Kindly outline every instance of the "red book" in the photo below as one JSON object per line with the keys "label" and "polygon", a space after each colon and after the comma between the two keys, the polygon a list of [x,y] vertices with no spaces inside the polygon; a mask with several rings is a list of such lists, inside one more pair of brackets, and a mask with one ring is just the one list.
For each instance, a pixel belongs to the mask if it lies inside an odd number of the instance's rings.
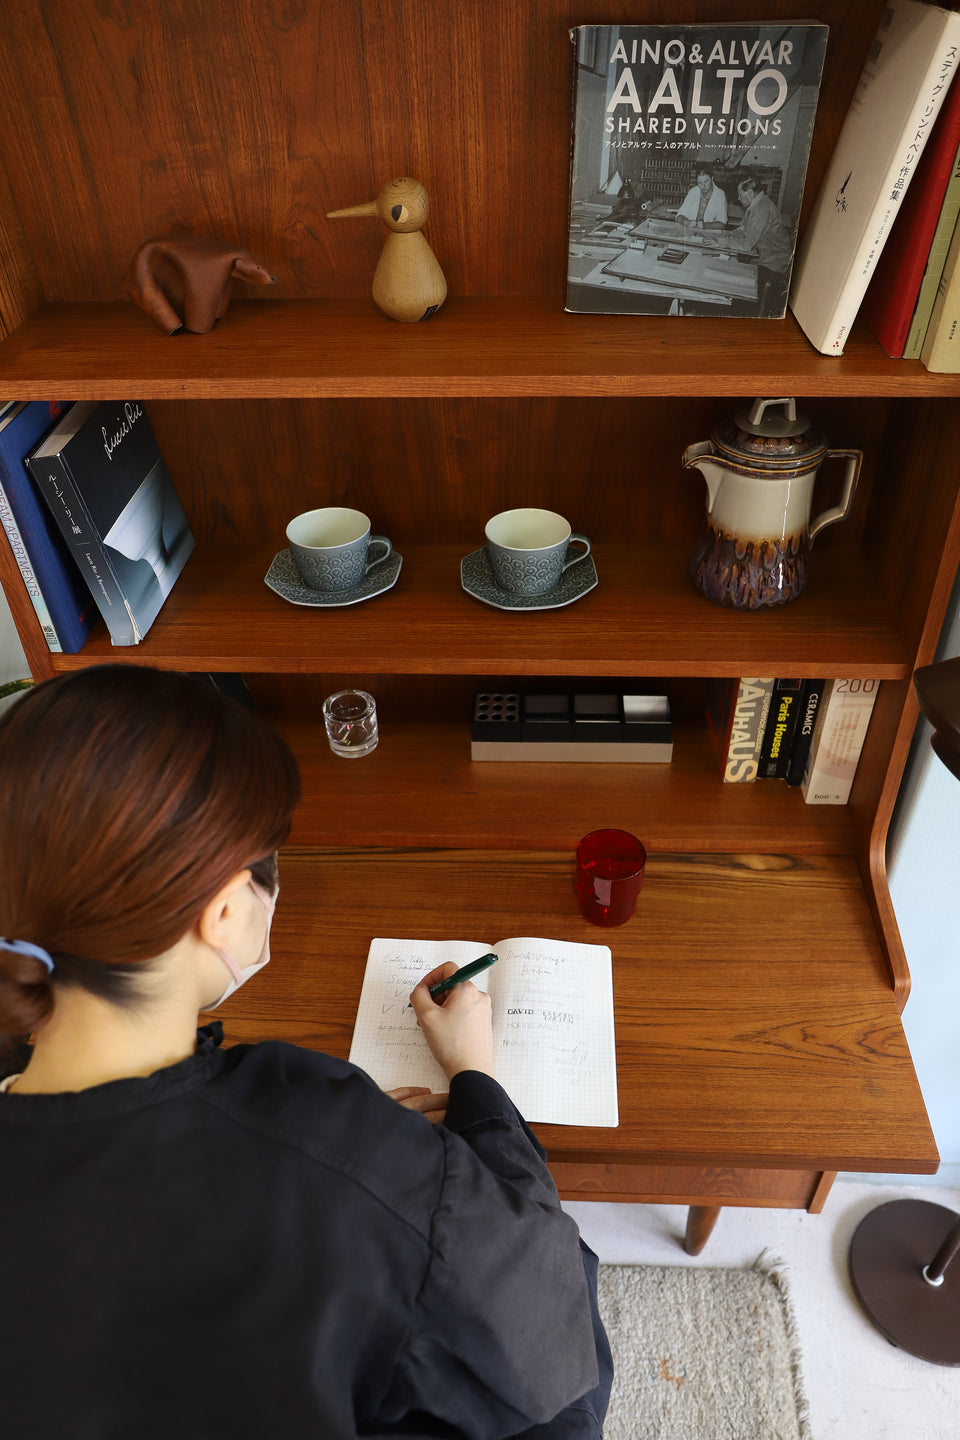
{"label": "red book", "polygon": [[960,83],[953,83],[950,88],[929,140],[925,146],[898,215],[878,260],[864,299],[861,314],[887,353],[893,358],[902,358],[942,203],[960,143]]}

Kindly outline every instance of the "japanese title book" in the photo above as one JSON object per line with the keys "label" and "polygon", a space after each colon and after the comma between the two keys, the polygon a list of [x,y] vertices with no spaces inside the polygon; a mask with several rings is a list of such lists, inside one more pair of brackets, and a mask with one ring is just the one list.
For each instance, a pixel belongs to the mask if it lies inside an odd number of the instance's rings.
{"label": "japanese title book", "polygon": [[11,404],[0,417],[0,521],[9,541],[48,649],[54,653],[77,653],[95,624],[100,615],[72,554],[27,469],[25,459],[56,422],[62,412],[61,402],[31,401]]}
{"label": "japanese title book", "polygon": [[[917,299],[903,351],[903,359],[920,359],[948,253],[960,214],[960,142],[958,149],[929,250]],[[956,91],[960,97],[960,83]]]}
{"label": "japanese title book", "polygon": [[141,643],[194,547],[194,538],[146,414],[139,402],[108,401],[75,403],[26,462],[109,628],[112,643],[118,647]]}
{"label": "japanese title book", "polygon": [[[917,167],[886,242],[874,268],[860,314],[891,358],[903,358],[923,285],[931,262],[942,215],[951,205],[954,219],[960,205],[960,83],[952,84]],[[939,255],[940,274],[952,231],[951,224]],[[952,187],[953,195],[944,212],[947,191]],[[935,295],[937,281],[932,286]]]}
{"label": "japanese title book", "polygon": [[960,55],[960,14],[914,0],[888,0],[799,247],[789,304],[803,331],[816,349],[829,356],[841,354],[877,263],[952,82]]}
{"label": "japanese title book", "polygon": [[936,292],[921,350],[921,360],[929,372],[960,374],[960,225],[956,225]]}
{"label": "japanese title book", "polygon": [[575,52],[566,311],[779,318],[784,316],[828,30],[816,21],[774,24],[581,25],[570,32]]}
{"label": "japanese title book", "polygon": [[427,972],[448,961],[462,966],[493,950],[499,960],[471,981],[491,996],[495,1076],[528,1121],[576,1126],[617,1127],[618,1115],[611,951],[607,946],[529,937],[504,940],[497,943],[376,938],[370,944],[349,1060],[367,1072],[382,1089],[420,1085],[442,1094],[449,1083],[429,1050],[408,1000],[411,991]]}

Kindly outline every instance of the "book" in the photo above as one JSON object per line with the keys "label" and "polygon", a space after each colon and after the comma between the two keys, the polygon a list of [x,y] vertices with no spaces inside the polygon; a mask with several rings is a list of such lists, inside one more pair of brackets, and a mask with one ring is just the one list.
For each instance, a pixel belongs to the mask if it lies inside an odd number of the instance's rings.
{"label": "book", "polygon": [[874,270],[953,79],[960,51],[960,14],[914,0],[888,0],[799,246],[790,297],[790,307],[809,341],[822,353],[840,356]]}
{"label": "book", "polygon": [[147,416],[139,402],[104,401],[75,403],[41,444],[27,458],[27,464],[109,628],[112,643],[120,647],[141,643],[194,547],[193,536]]}
{"label": "book", "polygon": [[[951,176],[958,172],[958,149],[960,145],[960,84],[951,84],[948,93],[889,235],[874,269],[862,304],[863,317],[891,359],[903,356]],[[960,202],[960,183],[956,196]]]}
{"label": "book", "polygon": [[571,313],[784,316],[828,28],[819,22],[735,24],[581,25],[570,31],[575,50],[566,309]]}
{"label": "book", "polygon": [[758,765],[758,778],[787,778],[793,737],[797,725],[803,680],[779,678],[774,682]]}
{"label": "book", "polygon": [[757,778],[761,750],[775,677],[745,677],[737,679],[714,680],[709,683],[707,701],[707,720],[721,764],[724,783],[749,783]]}
{"label": "book", "polygon": [[802,790],[805,801],[810,804],[846,804],[850,794],[880,683],[873,679],[834,679],[827,682],[819,707],[802,780]]}
{"label": "book", "polygon": [[528,1121],[568,1125],[616,1127],[618,1115],[611,951],[608,946],[522,936],[497,943],[374,938],[370,944],[349,1058],[385,1089],[421,1084],[441,1093],[449,1088],[445,1075],[430,1052],[407,999],[423,976],[445,961],[462,966],[493,949],[499,960],[472,981],[491,996],[495,1075]]}
{"label": "book", "polygon": [[921,351],[921,360],[928,371],[939,373],[960,373],[960,223],[955,228],[939,282]]}
{"label": "book", "polygon": [[953,169],[938,219],[937,226],[926,261],[922,282],[907,337],[904,345],[903,358],[919,360],[947,255],[960,214],[960,148],[959,146]]}
{"label": "book", "polygon": [[801,784],[814,730],[817,712],[826,682],[823,678],[804,680],[798,706],[798,720],[790,752],[788,769],[786,777],[788,786],[797,786]]}
{"label": "book", "polygon": [[35,401],[10,404],[0,417],[0,519],[15,556],[49,650],[54,653],[78,653],[98,618],[98,611],[64,539],[39,494],[25,464],[25,458],[55,423],[63,408],[60,402]]}

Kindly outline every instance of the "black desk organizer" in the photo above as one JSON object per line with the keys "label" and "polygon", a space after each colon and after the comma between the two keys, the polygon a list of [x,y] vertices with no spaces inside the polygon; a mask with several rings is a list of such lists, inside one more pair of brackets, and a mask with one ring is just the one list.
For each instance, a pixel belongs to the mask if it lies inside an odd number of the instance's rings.
{"label": "black desk organizer", "polygon": [[673,729],[667,696],[616,692],[602,694],[563,692],[526,694],[486,691],[475,695],[471,732],[471,759],[479,761],[521,761],[635,763],[670,763],[673,749]]}

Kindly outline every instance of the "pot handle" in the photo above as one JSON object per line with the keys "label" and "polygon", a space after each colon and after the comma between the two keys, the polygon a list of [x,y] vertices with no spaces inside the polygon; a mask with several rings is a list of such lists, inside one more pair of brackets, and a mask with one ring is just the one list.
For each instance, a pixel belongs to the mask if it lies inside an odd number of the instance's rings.
{"label": "pot handle", "polygon": [[811,544],[818,533],[827,526],[846,518],[850,508],[859,477],[863,455],[862,450],[856,449],[828,450],[824,456],[824,461],[833,458],[846,460],[846,469],[841,503],[820,513],[810,524],[808,533]]}

